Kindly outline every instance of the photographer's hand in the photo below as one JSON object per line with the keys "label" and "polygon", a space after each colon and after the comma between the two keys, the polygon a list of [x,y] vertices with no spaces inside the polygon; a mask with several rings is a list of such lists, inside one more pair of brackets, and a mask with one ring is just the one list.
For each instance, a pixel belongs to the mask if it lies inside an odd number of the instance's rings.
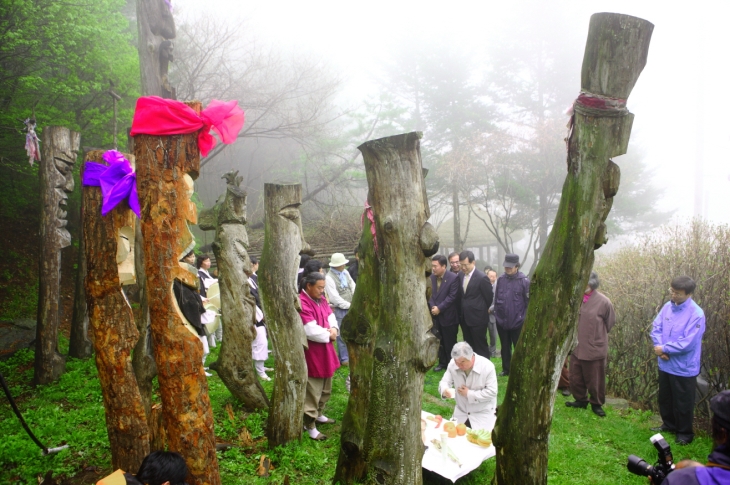
{"label": "photographer's hand", "polygon": [[664,353],[663,348],[661,345],[656,345],[658,346],[654,346],[654,349],[655,355],[660,356]]}
{"label": "photographer's hand", "polygon": [[662,353],[659,357],[663,360],[669,360],[670,356],[665,353]]}

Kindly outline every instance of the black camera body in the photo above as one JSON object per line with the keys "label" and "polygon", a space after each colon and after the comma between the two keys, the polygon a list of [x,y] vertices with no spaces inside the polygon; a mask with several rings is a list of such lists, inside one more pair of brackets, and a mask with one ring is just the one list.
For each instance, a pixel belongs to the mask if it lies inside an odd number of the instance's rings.
{"label": "black camera body", "polygon": [[650,476],[654,484],[658,485],[662,483],[669,473],[676,469],[673,461],[673,456],[669,445],[660,433],[650,437],[650,440],[657,450],[658,454],[658,462],[653,466],[649,464],[641,458],[634,455],[629,455],[627,466],[628,471],[639,476]]}

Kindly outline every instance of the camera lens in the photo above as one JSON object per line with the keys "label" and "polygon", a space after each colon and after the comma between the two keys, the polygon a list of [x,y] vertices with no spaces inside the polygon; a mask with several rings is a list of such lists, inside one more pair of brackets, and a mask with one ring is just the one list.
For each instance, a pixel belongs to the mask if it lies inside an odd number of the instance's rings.
{"label": "camera lens", "polygon": [[647,463],[646,461],[635,455],[629,455],[628,460],[627,467],[628,471],[636,475],[643,476],[649,476],[653,470],[653,466]]}

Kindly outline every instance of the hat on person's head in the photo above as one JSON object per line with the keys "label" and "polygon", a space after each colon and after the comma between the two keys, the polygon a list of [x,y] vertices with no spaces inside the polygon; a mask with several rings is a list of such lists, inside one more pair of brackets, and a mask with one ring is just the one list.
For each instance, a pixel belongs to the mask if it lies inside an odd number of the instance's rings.
{"label": "hat on person's head", "polygon": [[723,427],[730,430],[730,390],[726,390],[719,393],[712,398],[710,402],[710,407],[716,419],[720,424]]}
{"label": "hat on person's head", "polygon": [[336,253],[332,254],[331,259],[329,265],[331,267],[336,267],[334,268],[345,265],[350,261],[346,259],[342,253]]}
{"label": "hat on person's head", "polygon": [[519,256],[516,254],[506,254],[505,256],[505,260],[503,264],[503,268],[504,267],[512,268],[518,265],[519,265]]}

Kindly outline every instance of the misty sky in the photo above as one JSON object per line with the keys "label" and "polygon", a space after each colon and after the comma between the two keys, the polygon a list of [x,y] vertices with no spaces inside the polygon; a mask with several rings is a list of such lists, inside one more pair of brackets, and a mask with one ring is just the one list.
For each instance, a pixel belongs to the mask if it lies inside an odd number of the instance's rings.
{"label": "misty sky", "polygon": [[[174,5],[185,16],[206,12],[210,16],[239,19],[242,26],[258,38],[286,50],[316,55],[344,76],[343,102],[354,103],[378,90],[371,74],[395,45],[421,40],[456,45],[471,53],[489,52],[489,43],[502,36],[540,34],[549,42],[557,35],[579,54],[574,68],[578,73],[591,13],[607,11],[635,15],[655,24],[647,65],[627,103],[635,117],[631,142],[641,144],[646,153],[647,164],[654,169],[653,182],[665,188],[665,197],[658,202],[661,210],[677,209],[675,220],[691,217],[695,209],[695,166],[701,157],[704,161],[705,216],[716,222],[730,223],[730,99],[728,92],[730,32],[726,25],[730,12],[730,0],[684,2],[648,1],[549,1],[432,1],[372,0],[367,2],[266,0],[257,4],[235,0],[174,0]],[[576,96],[581,86],[575,85]]]}

